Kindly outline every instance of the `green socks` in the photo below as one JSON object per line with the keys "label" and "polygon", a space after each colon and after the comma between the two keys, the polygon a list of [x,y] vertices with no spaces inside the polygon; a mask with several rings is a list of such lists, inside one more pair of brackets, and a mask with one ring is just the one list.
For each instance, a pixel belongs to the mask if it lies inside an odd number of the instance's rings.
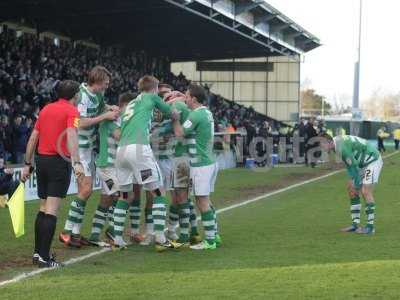
{"label": "green socks", "polygon": [[178,226],[179,218],[179,212],[178,205],[171,203],[169,207],[168,220],[168,229],[171,231],[175,231],[177,224]]}
{"label": "green socks", "polygon": [[375,203],[367,203],[366,206],[365,210],[367,217],[367,227],[373,228],[374,227],[375,211]]}
{"label": "green socks", "polygon": [[92,225],[90,240],[98,240],[102,231],[103,228],[106,222],[107,216],[108,208],[104,208],[99,205],[97,209],[93,218]]}
{"label": "green socks", "polygon": [[193,202],[190,197],[188,200],[188,202],[190,211],[190,215],[189,220],[190,218],[191,236],[193,236],[198,235],[198,231],[197,226],[198,226],[197,219],[196,210],[194,206]]}
{"label": "green socks", "polygon": [[184,202],[186,203],[179,204],[178,209],[179,207],[179,218],[180,234],[179,241],[184,243],[189,241],[189,233],[190,219],[189,221],[190,213],[190,207],[188,202]]}
{"label": "green socks", "polygon": [[357,197],[351,198],[351,214],[352,222],[353,226],[359,226],[360,222],[361,200],[360,202],[360,196],[355,196]]}
{"label": "green socks", "polygon": [[134,234],[138,234],[140,230],[140,222],[141,212],[140,201],[133,201],[129,209],[131,225],[131,232]]}
{"label": "green socks", "polygon": [[145,208],[145,227],[146,235],[149,234],[153,234],[154,228],[153,217],[152,212],[152,208]]}
{"label": "green socks", "polygon": [[114,234],[116,238],[122,238],[123,233],[124,229],[126,216],[129,205],[126,201],[122,200],[118,200],[114,209],[114,215],[113,213],[114,219]]}
{"label": "green socks", "polygon": [[80,234],[80,227],[82,223],[85,210],[86,202],[86,201],[77,198],[71,202],[71,205],[68,214],[66,224],[65,222],[64,232],[70,234]]}
{"label": "green socks", "polygon": [[209,209],[207,212],[201,213],[201,218],[204,230],[205,238],[209,244],[211,244],[215,243],[215,216],[213,210]]}
{"label": "green socks", "polygon": [[164,236],[164,231],[166,223],[166,198],[162,196],[158,196],[153,199],[152,213],[154,225],[154,231],[156,235],[156,237],[159,236],[162,240],[162,236]]}

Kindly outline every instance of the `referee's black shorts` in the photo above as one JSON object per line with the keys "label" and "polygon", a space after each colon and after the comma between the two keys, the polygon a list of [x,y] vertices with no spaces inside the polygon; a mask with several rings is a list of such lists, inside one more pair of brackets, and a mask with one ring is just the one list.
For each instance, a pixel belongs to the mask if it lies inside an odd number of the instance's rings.
{"label": "referee's black shorts", "polygon": [[71,176],[71,163],[65,160],[61,156],[55,155],[43,155],[37,154],[35,158],[36,164],[36,168],[38,196],[41,199],[45,199],[48,197],[52,197],[65,198],[70,184]]}

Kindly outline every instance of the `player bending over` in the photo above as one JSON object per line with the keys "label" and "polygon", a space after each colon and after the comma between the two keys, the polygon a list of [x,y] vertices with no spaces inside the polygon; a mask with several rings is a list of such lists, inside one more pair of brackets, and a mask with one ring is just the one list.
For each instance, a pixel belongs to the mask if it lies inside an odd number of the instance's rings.
{"label": "player bending over", "polygon": [[[352,222],[351,226],[343,228],[341,231],[346,232],[355,232],[361,234],[375,234],[374,222],[375,214],[375,202],[373,194],[374,185],[378,183],[380,173],[383,165],[383,161],[380,154],[376,148],[371,145],[365,140],[359,137],[346,135],[342,136],[338,136],[332,139],[329,135],[324,135],[321,144],[322,148],[327,151],[334,150],[340,157],[346,166],[348,174],[351,179],[348,183],[348,190],[351,201],[351,214]],[[360,227],[360,214],[361,208],[360,193],[365,200],[366,204],[365,210],[367,218],[367,225],[364,227]]]}

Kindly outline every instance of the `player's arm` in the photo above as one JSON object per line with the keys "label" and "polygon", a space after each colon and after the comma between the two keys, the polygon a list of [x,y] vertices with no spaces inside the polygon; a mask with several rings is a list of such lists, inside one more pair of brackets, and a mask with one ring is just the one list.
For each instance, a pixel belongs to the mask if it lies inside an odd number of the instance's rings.
{"label": "player's arm", "polygon": [[115,120],[118,116],[119,115],[118,112],[112,111],[108,111],[98,116],[91,118],[85,117],[81,115],[80,124],[79,123],[79,128],[85,128],[93,126],[98,124],[103,121],[108,120]]}
{"label": "player's arm", "polygon": [[105,120],[114,120],[118,117],[119,113],[116,111],[107,111],[103,113],[98,116],[92,118],[88,117],[88,103],[86,98],[83,98],[79,104],[78,105],[78,109],[80,117],[79,128],[85,128],[90,127],[96,125]]}
{"label": "player's arm", "polygon": [[25,181],[30,177],[32,169],[32,166],[31,166],[33,155],[37,146],[37,145],[39,138],[39,121],[37,121],[28,141],[26,149],[25,160],[25,165],[22,171],[22,173],[21,177],[22,181]]}
{"label": "player's arm", "polygon": [[79,145],[78,138],[77,129],[79,125],[79,119],[77,114],[73,114],[68,117],[67,124],[67,143],[68,149],[70,153],[72,162],[73,165],[78,162],[79,162],[78,145]]}
{"label": "player's arm", "polygon": [[155,107],[159,109],[163,114],[164,116],[169,117],[171,116],[171,110],[172,110],[170,105],[164,102],[158,95],[154,95],[154,99]]}
{"label": "player's arm", "polygon": [[197,120],[196,119],[193,115],[189,115],[188,119],[181,125],[179,119],[179,118],[173,121],[173,125],[175,136],[179,138],[186,136],[192,133],[195,129],[197,124]]}
{"label": "player's arm", "polygon": [[104,106],[106,111],[114,111],[120,113],[120,109],[119,107],[115,105],[111,105],[105,104]]}
{"label": "player's arm", "polygon": [[361,183],[360,172],[357,161],[356,160],[351,152],[345,149],[342,153],[342,159],[345,163],[348,175],[351,177],[354,183],[354,186],[358,191],[361,187]]}
{"label": "player's arm", "polygon": [[76,176],[79,180],[84,174],[83,167],[80,161],[78,148],[79,148],[78,134],[77,130],[80,124],[79,115],[78,111],[74,110],[69,113],[67,120],[67,144],[68,150],[71,156],[72,165]]}

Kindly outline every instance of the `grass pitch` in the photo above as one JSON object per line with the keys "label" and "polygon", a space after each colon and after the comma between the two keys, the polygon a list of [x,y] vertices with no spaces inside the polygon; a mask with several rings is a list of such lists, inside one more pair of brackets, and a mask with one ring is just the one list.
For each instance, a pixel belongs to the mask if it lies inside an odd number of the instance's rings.
{"label": "grass pitch", "polygon": [[[122,252],[109,252],[63,269],[49,272],[0,288],[0,299],[113,299],[332,299],[400,299],[400,245],[398,224],[400,207],[400,179],[398,172],[400,165],[400,154],[385,161],[379,184],[376,189],[376,220],[377,234],[371,237],[340,233],[338,228],[349,224],[349,203],[345,188],[346,176],[344,172],[311,184],[306,185],[242,207],[227,211],[219,215],[219,222],[224,245],[216,251],[196,252],[186,250],[157,254],[153,249],[134,245]],[[330,172],[322,166],[314,170],[301,167],[291,168],[277,168],[264,173],[240,169],[221,171],[213,201],[220,208],[311,177]],[[13,239],[7,210],[0,210],[0,279],[6,279],[29,268],[32,245],[32,225],[38,202],[27,204],[27,235],[19,240]],[[66,250],[55,240],[54,245],[61,259],[76,256],[92,251],[92,248],[76,251]],[[93,198],[90,203],[84,231],[89,232],[90,221],[96,202]],[[58,231],[62,229],[68,207],[66,202],[59,219]]]}

